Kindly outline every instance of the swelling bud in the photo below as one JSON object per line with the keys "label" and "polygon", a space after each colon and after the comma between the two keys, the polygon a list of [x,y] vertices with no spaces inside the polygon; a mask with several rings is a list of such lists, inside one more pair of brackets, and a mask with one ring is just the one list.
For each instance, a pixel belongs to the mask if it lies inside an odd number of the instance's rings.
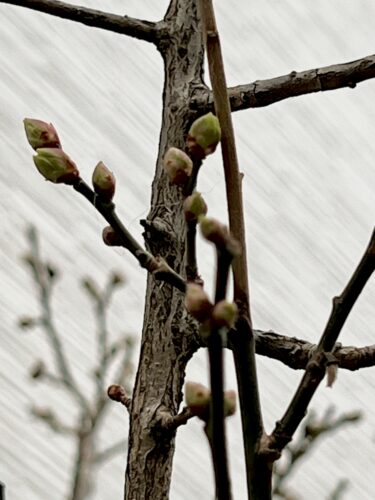
{"label": "swelling bud", "polygon": [[222,327],[226,327],[229,329],[233,327],[238,316],[238,309],[236,304],[229,302],[225,300],[222,300],[215,305],[212,314],[212,318],[216,326],[220,328]]}
{"label": "swelling bud", "polygon": [[45,178],[45,179],[54,183],[58,183],[73,184],[79,177],[79,172],[76,165],[62,149],[58,148],[39,148],[36,155],[32,158],[38,170]]}
{"label": "swelling bud", "polygon": [[193,165],[192,161],[186,153],[179,149],[174,147],[169,148],[164,157],[163,162],[164,169],[169,178],[170,182],[173,184],[180,185],[184,184],[191,175],[192,171]]}
{"label": "swelling bud", "polygon": [[203,420],[207,422],[209,411],[209,407],[211,398],[211,394],[210,390],[200,383],[190,382],[185,383],[185,401],[187,406],[190,410],[193,415],[197,416]]}
{"label": "swelling bud", "polygon": [[107,226],[103,229],[102,234],[102,238],[104,242],[107,246],[122,246],[122,241],[117,232],[110,226]]}
{"label": "swelling bud", "polygon": [[197,192],[187,197],[184,202],[183,207],[186,221],[190,222],[197,221],[200,216],[206,215],[207,211],[207,205],[204,200],[201,194]]}
{"label": "swelling bud", "polygon": [[189,313],[196,319],[201,322],[203,322],[210,318],[213,306],[209,300],[208,296],[200,285],[193,283],[188,283],[186,289],[185,302],[185,306]]}
{"label": "swelling bud", "polygon": [[114,195],[115,191],[115,186],[116,182],[113,174],[106,166],[101,160],[96,166],[94,170],[92,178],[92,182],[94,189],[95,193],[99,195],[105,200],[109,202],[111,201]]}
{"label": "swelling bud", "polygon": [[202,159],[214,152],[221,138],[221,130],[218,118],[210,112],[194,121],[189,131],[187,141],[187,145],[191,153],[196,157]]}
{"label": "swelling bud", "polygon": [[35,150],[42,148],[61,148],[61,144],[57,133],[53,125],[43,121],[29,118],[25,118],[23,122],[27,139],[31,147]]}

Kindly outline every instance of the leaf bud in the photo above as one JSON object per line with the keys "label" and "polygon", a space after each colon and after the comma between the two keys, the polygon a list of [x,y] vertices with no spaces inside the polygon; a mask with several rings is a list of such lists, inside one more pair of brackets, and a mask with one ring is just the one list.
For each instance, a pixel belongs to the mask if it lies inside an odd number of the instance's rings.
{"label": "leaf bud", "polygon": [[208,155],[214,152],[221,138],[221,130],[218,118],[210,112],[194,121],[189,131],[187,141],[187,145],[191,153],[197,158],[203,159]]}
{"label": "leaf bud", "polygon": [[96,166],[93,173],[92,178],[92,182],[94,189],[94,191],[107,201],[111,201],[114,195],[116,182],[114,175],[106,166],[101,160]]}
{"label": "leaf bud", "polygon": [[173,184],[180,185],[184,184],[191,175],[193,167],[192,161],[187,154],[183,151],[174,147],[170,147],[166,153],[163,160],[164,169],[169,178],[170,182]]}
{"label": "leaf bud", "polygon": [[185,219],[189,222],[190,221],[197,221],[200,216],[205,216],[207,212],[207,205],[204,200],[201,194],[196,192],[186,198],[184,202],[183,207],[185,215]]}
{"label": "leaf bud", "polygon": [[201,322],[202,322],[210,318],[213,306],[209,300],[208,296],[200,285],[193,283],[188,283],[186,289],[185,302],[185,306],[189,313],[196,319]]}
{"label": "leaf bud", "polygon": [[237,318],[238,314],[238,309],[236,304],[225,300],[221,300],[221,301],[217,303],[214,307],[212,314],[212,318],[214,322],[217,327],[226,327],[229,329],[233,327]]}
{"label": "leaf bud", "polygon": [[57,133],[53,125],[43,121],[29,118],[25,118],[23,122],[27,139],[31,147],[35,150],[42,148],[61,148],[61,144]]}
{"label": "leaf bud", "polygon": [[191,382],[186,382],[185,387],[185,401],[187,406],[190,410],[193,415],[197,416],[206,422],[208,419],[209,409],[211,397],[211,393],[209,389],[203,385],[199,383]]}
{"label": "leaf bud", "polygon": [[45,178],[45,179],[54,183],[58,183],[73,184],[79,177],[79,172],[76,165],[62,149],[56,148],[39,148],[36,155],[33,158],[35,164],[38,170]]}

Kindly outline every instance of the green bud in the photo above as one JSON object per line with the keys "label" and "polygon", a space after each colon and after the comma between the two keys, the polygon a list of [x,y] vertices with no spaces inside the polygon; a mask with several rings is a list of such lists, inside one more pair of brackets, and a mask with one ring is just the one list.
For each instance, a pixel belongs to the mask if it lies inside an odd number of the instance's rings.
{"label": "green bud", "polygon": [[43,121],[29,118],[25,118],[23,122],[28,142],[34,150],[41,148],[61,148],[61,144],[57,133],[53,125]]}
{"label": "green bud", "polygon": [[212,314],[212,318],[214,322],[217,327],[226,327],[229,329],[233,327],[238,316],[238,309],[236,304],[226,301],[227,300],[222,300],[215,305]]}
{"label": "green bud", "polygon": [[235,391],[231,390],[224,392],[224,416],[226,417],[234,415],[236,411],[236,395]]}
{"label": "green bud", "polygon": [[202,322],[210,318],[213,306],[209,300],[208,296],[200,285],[193,283],[188,283],[186,289],[185,302],[185,306],[189,313],[196,319],[201,322]]}
{"label": "green bud", "polygon": [[115,186],[116,182],[113,174],[106,166],[101,160],[96,166],[93,173],[92,180],[94,191],[107,201],[111,201],[114,195],[115,191]]}
{"label": "green bud", "polygon": [[170,147],[166,153],[163,160],[164,169],[169,178],[170,182],[173,184],[180,185],[184,184],[191,175],[193,166],[192,160],[189,157],[185,152],[175,147]]}
{"label": "green bud", "polygon": [[240,255],[241,251],[239,243],[230,233],[227,227],[215,219],[202,216],[199,219],[200,227],[202,236],[209,241],[215,244],[217,248],[224,250],[228,253],[233,257]]}
{"label": "green bud", "polygon": [[207,206],[201,194],[196,192],[189,196],[185,200],[183,205],[186,221],[196,221],[201,216],[206,215],[207,211]]}
{"label": "green bud", "polygon": [[194,121],[189,131],[187,141],[187,145],[191,153],[196,157],[201,159],[214,152],[221,138],[221,130],[218,118],[210,112]]}
{"label": "green bud", "polygon": [[33,158],[35,164],[38,170],[45,178],[45,179],[54,183],[58,183],[73,184],[79,177],[79,172],[76,165],[62,149],[56,148],[39,148],[36,155]]}
{"label": "green bud", "polygon": [[206,422],[208,419],[209,409],[211,397],[211,391],[203,385],[199,383],[191,382],[186,382],[185,387],[185,401],[187,406],[190,410],[193,415],[197,416]]}

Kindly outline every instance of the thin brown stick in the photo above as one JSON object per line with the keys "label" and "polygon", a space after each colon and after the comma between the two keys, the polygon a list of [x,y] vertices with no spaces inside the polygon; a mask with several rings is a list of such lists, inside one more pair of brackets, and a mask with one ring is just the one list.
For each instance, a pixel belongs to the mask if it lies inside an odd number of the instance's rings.
{"label": "thin brown stick", "polygon": [[142,40],[157,44],[158,38],[158,24],[129,17],[117,15],[80,6],[77,6],[56,0],[0,0],[0,3],[4,3],[23,7],[55,16],[65,19],[78,22],[88,26],[95,27],[133,37]]}
{"label": "thin brown stick", "polygon": [[293,398],[281,420],[277,423],[268,443],[268,447],[275,450],[281,451],[291,439],[298,426],[304,417],[309,404],[316,390],[324,376],[327,362],[327,354],[332,351],[343,326],[351,310],[375,268],[375,228],[368,246],[361,260],[341,295],[333,299],[332,311],[319,343],[312,358],[307,365],[305,373]]}
{"label": "thin brown stick", "polygon": [[[264,107],[286,99],[312,93],[328,91],[344,88],[355,88],[357,84],[375,77],[375,55],[370,55],[363,58],[350,62],[297,72],[293,71],[285,75],[265,80],[258,80],[251,83],[228,88],[231,110],[236,111],[252,108]],[[207,89],[200,89],[197,93],[192,104],[194,108],[199,109],[202,114],[214,109],[214,100],[212,92]]]}
{"label": "thin brown stick", "polygon": [[[239,307],[242,323],[246,323],[249,328],[233,336],[232,349],[234,354],[240,401],[246,462],[248,492],[249,498],[268,500],[271,494],[270,483],[270,475],[264,490],[264,477],[269,472],[257,473],[257,459],[256,455],[263,428],[258,391],[258,386],[256,372],[254,339],[252,335],[247,271],[245,230],[241,186],[241,176],[239,170],[225,74],[220,42],[211,0],[201,0],[200,4],[205,34],[208,61],[213,93],[215,108],[222,130],[221,144],[226,186],[230,231],[239,242],[243,253],[233,261],[234,299]],[[245,366],[239,360],[245,352],[248,357]]]}

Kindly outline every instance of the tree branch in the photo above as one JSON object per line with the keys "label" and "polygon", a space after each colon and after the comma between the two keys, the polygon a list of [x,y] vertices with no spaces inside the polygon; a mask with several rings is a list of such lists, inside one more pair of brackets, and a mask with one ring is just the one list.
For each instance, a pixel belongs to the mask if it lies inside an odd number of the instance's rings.
{"label": "tree branch", "polygon": [[[264,107],[289,98],[322,91],[334,90],[347,87],[355,88],[358,83],[375,77],[375,55],[370,55],[356,61],[297,72],[293,71],[289,74],[266,80],[258,80],[249,84],[239,85],[228,89],[231,111],[237,111],[251,108]],[[213,93],[207,89],[199,89],[192,103],[192,108],[198,108],[202,114],[214,110]]]}
{"label": "tree branch", "polygon": [[375,228],[368,246],[361,260],[344,290],[340,296],[334,298],[330,317],[313,356],[306,366],[306,370],[297,390],[282,419],[277,423],[267,446],[271,449],[281,451],[291,439],[298,426],[304,417],[308,406],[316,390],[324,376],[327,363],[327,354],[331,353],[343,326],[351,310],[375,268]]}
{"label": "tree branch", "polygon": [[[307,341],[296,338],[283,335],[270,331],[254,330],[256,346],[256,353],[281,362],[294,370],[305,369],[313,355],[317,346]],[[355,371],[364,368],[375,366],[375,345],[361,347],[349,346],[341,346],[341,344],[336,344],[333,354],[339,368]]]}
{"label": "tree branch", "polygon": [[159,38],[160,30],[158,24],[151,22],[137,19],[126,16],[122,16],[104,12],[80,6],[77,6],[56,0],[0,0],[0,3],[4,3],[23,7],[87,25],[88,26],[95,27],[125,35],[153,43],[157,45]]}

